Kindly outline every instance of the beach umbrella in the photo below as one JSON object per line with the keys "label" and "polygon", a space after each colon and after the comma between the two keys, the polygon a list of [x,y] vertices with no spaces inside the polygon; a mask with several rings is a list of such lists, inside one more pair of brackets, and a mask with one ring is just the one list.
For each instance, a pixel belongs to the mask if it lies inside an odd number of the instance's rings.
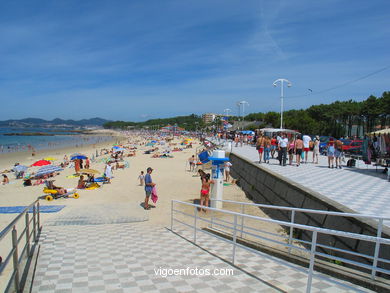
{"label": "beach umbrella", "polygon": [[81,168],[80,173],[91,175],[101,174],[100,173],[100,172],[96,170],[92,169],[82,169]]}
{"label": "beach umbrella", "polygon": [[87,156],[83,155],[76,155],[78,156],[73,156],[72,155],[71,160],[82,159],[87,159]]}
{"label": "beach umbrella", "polygon": [[15,166],[12,170],[15,172],[23,172],[27,170],[28,168],[27,166],[19,165]]}
{"label": "beach umbrella", "polygon": [[50,165],[51,163],[50,161],[44,160],[40,160],[31,165],[34,166],[43,166]]}
{"label": "beach umbrella", "polygon": [[54,165],[49,165],[51,166],[44,166],[38,170],[38,171],[35,175],[35,177],[39,177],[44,175],[49,174],[56,172],[62,171],[63,169],[59,167]]}
{"label": "beach umbrella", "polygon": [[54,161],[58,159],[51,157],[47,157],[43,159],[49,161]]}

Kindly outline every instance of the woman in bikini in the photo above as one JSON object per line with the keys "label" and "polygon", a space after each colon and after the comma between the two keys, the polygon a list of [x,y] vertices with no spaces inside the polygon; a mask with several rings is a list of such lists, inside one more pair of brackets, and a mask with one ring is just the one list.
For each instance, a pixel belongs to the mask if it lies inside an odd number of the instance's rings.
{"label": "woman in bikini", "polygon": [[[210,183],[211,185],[210,178],[210,174],[206,174],[206,176],[202,177],[202,185],[200,195],[201,195],[200,202],[201,207],[203,206],[208,207],[209,205],[209,201]],[[202,211],[207,212],[205,211],[207,210],[202,208]]]}

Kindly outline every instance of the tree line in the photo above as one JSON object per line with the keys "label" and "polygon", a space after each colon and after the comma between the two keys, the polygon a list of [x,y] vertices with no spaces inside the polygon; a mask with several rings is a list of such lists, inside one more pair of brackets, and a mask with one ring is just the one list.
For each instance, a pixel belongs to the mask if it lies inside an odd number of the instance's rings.
{"label": "tree line", "polygon": [[[343,101],[337,101],[330,104],[326,104],[314,105],[306,109],[284,111],[284,128],[292,129],[309,134],[330,135],[336,137],[357,135],[361,136],[368,132],[387,127],[390,125],[390,92],[388,91],[383,93],[381,97],[376,97],[372,95],[363,101],[359,102],[353,100]],[[213,125],[217,129],[223,126],[223,122],[220,118],[208,125],[204,124],[201,116],[193,114],[190,115],[159,119],[151,119],[144,122],[135,122],[115,121],[104,123],[104,128],[118,129],[141,128],[158,129],[167,125],[177,126],[185,129],[189,131],[202,130],[208,127],[210,130]],[[261,122],[247,129],[256,128],[269,127],[280,128],[280,113],[271,111],[266,113],[251,113],[242,118],[235,116],[229,116],[229,123],[243,119],[246,121],[254,121]]]}
{"label": "tree line", "polygon": [[[363,101],[359,102],[353,100],[343,101],[337,101],[330,104],[326,104],[314,105],[306,109],[284,111],[284,128],[297,130],[303,133],[325,135],[329,135],[337,137],[354,135],[361,136],[365,133],[374,131],[378,129],[382,129],[390,125],[390,92],[386,91],[379,98],[372,95]],[[269,112],[265,113],[253,113],[244,117],[244,120],[251,121],[263,121],[263,126],[280,127],[280,113],[276,112]]]}
{"label": "tree line", "polygon": [[150,129],[158,129],[164,127],[168,125],[180,127],[185,129],[189,131],[193,131],[203,129],[205,126],[203,122],[202,117],[194,114],[186,116],[179,116],[170,118],[152,119],[142,122],[136,122],[114,121],[108,122],[103,125],[104,128],[113,129],[139,129],[143,128]]}

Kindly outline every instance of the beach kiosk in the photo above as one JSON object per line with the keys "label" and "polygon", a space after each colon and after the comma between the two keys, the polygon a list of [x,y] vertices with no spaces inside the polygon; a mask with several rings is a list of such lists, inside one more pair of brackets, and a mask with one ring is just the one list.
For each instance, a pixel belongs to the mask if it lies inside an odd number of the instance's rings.
{"label": "beach kiosk", "polygon": [[212,161],[212,177],[211,179],[215,182],[212,184],[211,195],[211,207],[221,209],[222,207],[222,202],[218,201],[213,201],[213,199],[221,200],[223,199],[224,167],[224,163],[230,159],[225,157],[225,151],[221,150],[214,150],[211,157],[208,159]]}

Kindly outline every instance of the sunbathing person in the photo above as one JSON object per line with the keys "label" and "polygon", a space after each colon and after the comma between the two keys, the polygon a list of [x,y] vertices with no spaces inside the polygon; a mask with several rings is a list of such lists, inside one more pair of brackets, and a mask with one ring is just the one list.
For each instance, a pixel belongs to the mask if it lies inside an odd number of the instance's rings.
{"label": "sunbathing person", "polygon": [[47,179],[46,184],[48,188],[49,189],[56,190],[58,193],[59,194],[63,195],[64,194],[67,192],[65,188],[61,187],[58,187],[53,184],[53,181],[55,180],[48,180]]}
{"label": "sunbathing person", "polygon": [[8,175],[2,174],[3,178],[2,183],[4,185],[9,183],[9,180],[7,176]]}
{"label": "sunbathing person", "polygon": [[84,177],[85,176],[81,175],[79,180],[78,182],[77,189],[82,189],[86,188],[86,183],[84,179]]}

